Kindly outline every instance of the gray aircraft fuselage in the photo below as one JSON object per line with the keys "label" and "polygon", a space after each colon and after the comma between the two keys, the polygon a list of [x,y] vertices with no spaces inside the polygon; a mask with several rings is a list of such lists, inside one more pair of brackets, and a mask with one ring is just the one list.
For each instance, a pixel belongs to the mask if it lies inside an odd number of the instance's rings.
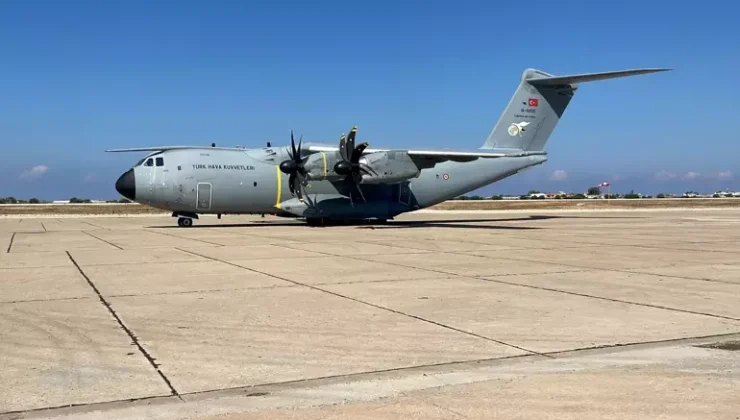
{"label": "gray aircraft fuselage", "polygon": [[[323,203],[328,200],[338,200],[339,204],[321,209],[322,213],[311,214],[311,207],[303,205],[289,193],[288,176],[279,170],[278,164],[290,158],[286,146],[259,149],[225,150],[214,148],[170,150],[150,155],[123,175],[119,181],[130,183],[129,188],[119,188],[123,194],[137,202],[176,213],[189,214],[277,214],[285,216],[345,219],[361,219],[366,218],[389,219],[402,213],[431,206],[510,176],[526,168],[546,162],[546,156],[534,156],[476,160],[471,162],[443,162],[430,169],[422,170],[419,176],[408,181],[391,184],[360,184],[362,196],[350,185],[323,180],[310,181],[306,189],[307,198]],[[342,195],[346,187],[350,194]]]}
{"label": "gray aircraft fuselage", "polygon": [[310,221],[333,219],[390,219],[400,214],[434,205],[508,177],[546,161],[545,145],[581,83],[658,72],[668,69],[641,69],[559,76],[552,75],[536,69],[526,69],[522,74],[517,88],[484,144],[477,150],[448,150],[370,149],[366,143],[355,144],[356,126],[346,138],[342,135],[338,146],[310,145],[303,149],[294,145],[291,134],[291,146],[247,149],[210,147],[171,146],[109,150],[118,152],[155,151],[117,179],[116,189],[124,196],[137,202],[173,212],[182,226],[190,226],[198,214],[275,214],[288,217],[302,217]]}

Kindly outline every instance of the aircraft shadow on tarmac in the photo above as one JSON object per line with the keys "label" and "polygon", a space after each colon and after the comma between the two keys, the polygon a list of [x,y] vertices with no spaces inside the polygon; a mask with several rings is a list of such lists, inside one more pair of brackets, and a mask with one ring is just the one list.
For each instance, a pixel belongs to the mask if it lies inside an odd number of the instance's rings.
{"label": "aircraft shadow on tarmac", "polygon": [[[201,224],[193,225],[188,229],[207,228],[236,228],[247,227],[251,228],[268,227],[283,227],[287,226],[328,228],[354,226],[359,229],[394,229],[436,227],[471,229],[512,230],[528,230],[545,229],[545,227],[501,225],[484,225],[478,223],[495,223],[512,222],[535,221],[553,219],[604,219],[643,218],[638,216],[567,216],[533,215],[528,217],[508,218],[486,218],[464,219],[436,219],[409,221],[390,221],[383,223],[371,221],[338,221],[322,226],[309,226],[300,221],[260,221],[249,223],[225,224]],[[182,229],[182,227],[170,225],[166,226],[150,226],[147,228],[164,229]]]}

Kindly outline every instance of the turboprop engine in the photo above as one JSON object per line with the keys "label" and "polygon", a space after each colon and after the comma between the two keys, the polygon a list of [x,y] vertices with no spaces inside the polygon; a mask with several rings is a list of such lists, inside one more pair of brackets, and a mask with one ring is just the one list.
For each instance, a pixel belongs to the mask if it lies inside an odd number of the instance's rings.
{"label": "turboprop engine", "polygon": [[368,170],[362,174],[360,183],[365,184],[396,183],[420,176],[420,171],[416,165],[406,152],[399,151],[386,151],[382,152],[377,152],[365,155],[359,159],[359,163]]}
{"label": "turboprop engine", "polygon": [[[420,172],[415,164],[405,152],[385,151],[363,155],[358,161],[363,170],[356,179],[361,184],[395,183],[419,176]],[[321,180],[338,181],[347,177],[346,173],[337,173],[335,167],[343,161],[338,153],[316,153],[308,157],[303,165],[309,180]]]}

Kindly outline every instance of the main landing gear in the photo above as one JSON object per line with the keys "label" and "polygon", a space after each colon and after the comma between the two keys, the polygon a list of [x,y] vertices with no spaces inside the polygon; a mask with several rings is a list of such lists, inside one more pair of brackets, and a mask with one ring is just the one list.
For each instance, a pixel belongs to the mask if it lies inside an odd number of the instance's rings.
{"label": "main landing gear", "polygon": [[171,217],[178,217],[178,226],[183,227],[192,227],[194,219],[198,219],[198,215],[194,213],[177,212],[173,212]]}

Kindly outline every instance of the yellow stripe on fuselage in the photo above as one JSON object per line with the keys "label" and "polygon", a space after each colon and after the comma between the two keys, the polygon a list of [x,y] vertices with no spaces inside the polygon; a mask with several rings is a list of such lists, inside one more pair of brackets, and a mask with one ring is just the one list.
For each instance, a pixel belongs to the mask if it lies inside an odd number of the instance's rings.
{"label": "yellow stripe on fuselage", "polygon": [[327,175],[327,161],[326,154],[323,152],[321,152],[323,160],[324,172],[324,177],[328,176]]}
{"label": "yellow stripe on fuselage", "polygon": [[277,180],[277,185],[276,202],[275,207],[279,209],[281,208],[281,193],[282,185],[281,172],[279,166],[276,166]]}

